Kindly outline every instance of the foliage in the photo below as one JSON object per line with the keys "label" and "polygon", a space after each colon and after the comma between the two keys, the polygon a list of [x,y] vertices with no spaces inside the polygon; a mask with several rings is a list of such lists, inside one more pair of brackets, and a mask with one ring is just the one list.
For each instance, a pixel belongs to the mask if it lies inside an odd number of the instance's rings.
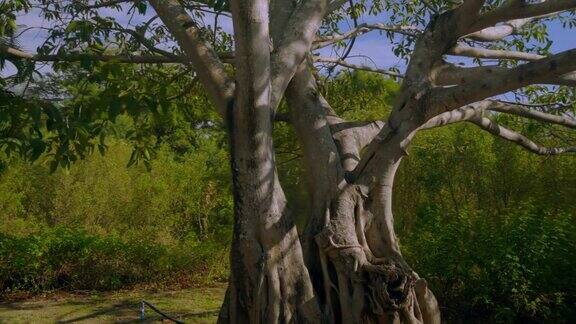
{"label": "foliage", "polygon": [[395,192],[399,234],[402,250],[415,270],[428,281],[448,316],[454,320],[486,322],[539,321],[562,322],[576,317],[572,306],[576,299],[575,273],[571,270],[576,264],[576,211],[573,205],[573,198],[576,194],[576,160],[571,156],[544,158],[529,154],[514,146],[476,130],[470,125],[457,125],[421,134],[401,168]]}
{"label": "foliage", "polygon": [[[170,141],[182,153],[186,152],[190,145],[198,145],[198,136],[202,136],[202,129],[218,128],[218,123],[214,121],[216,116],[188,68],[169,66],[146,66],[140,67],[112,62],[104,63],[94,63],[88,71],[77,64],[60,65],[57,71],[21,90],[17,89],[10,91],[0,88],[0,149],[7,155],[18,155],[33,162],[46,152],[51,158],[50,166],[52,173],[59,167],[69,168],[73,162],[83,159],[96,150],[104,155],[107,149],[106,138],[111,136],[128,140],[133,146],[133,152],[129,160],[130,165],[141,162],[148,167],[156,150],[163,141]],[[118,117],[124,117],[124,123],[117,125]],[[157,80],[167,80],[161,84]]]}
{"label": "foliage", "polygon": [[329,98],[333,101],[332,108],[337,112],[339,116],[346,120],[383,120],[389,114],[392,104],[399,89],[399,84],[391,79],[385,78],[377,74],[357,71],[354,72],[342,71],[336,78],[328,80],[323,87],[325,97]]}
{"label": "foliage", "polygon": [[[4,233],[0,234],[0,292],[4,293],[23,290],[35,292],[57,289],[80,290],[101,290],[116,289],[143,282],[158,282],[167,281],[178,284],[178,278],[186,278],[192,276],[188,269],[205,270],[196,274],[196,280],[209,281],[215,279],[222,279],[226,271],[218,273],[223,253],[221,245],[208,242],[176,246],[159,245],[143,237],[127,240],[118,234],[103,236],[91,235],[81,230],[73,230],[58,226],[51,228],[47,228],[34,235],[19,237]],[[205,269],[212,268],[212,273]]]}
{"label": "foliage", "polygon": [[91,289],[104,290],[115,289],[138,283],[174,283],[207,282],[226,279],[228,269],[227,254],[231,232],[232,201],[229,193],[228,159],[225,151],[209,138],[192,153],[182,154],[174,153],[166,144],[160,148],[149,173],[142,166],[125,168],[132,149],[125,141],[111,141],[107,156],[92,155],[68,169],[50,174],[45,166],[39,163],[33,165],[14,159],[6,163],[10,166],[0,176],[0,294],[18,290],[37,291],[56,289]]}
{"label": "foliage", "polygon": [[553,215],[526,203],[511,208],[497,218],[475,211],[463,210],[446,222],[444,212],[433,208],[420,211],[416,229],[405,237],[404,250],[419,273],[429,281],[434,292],[447,310],[446,315],[464,320],[485,319],[507,322],[532,320],[561,322],[576,316],[572,305],[576,300],[576,276],[573,270],[576,265],[576,226],[574,215],[563,213]]}
{"label": "foliage", "polygon": [[216,145],[208,141],[192,154],[177,157],[166,148],[160,149],[149,173],[139,167],[126,169],[126,162],[130,155],[130,147],[121,141],[110,145],[110,157],[105,158],[95,155],[68,171],[60,171],[54,174],[48,174],[44,166],[37,164],[15,163],[2,174],[0,184],[0,218],[4,230],[18,228],[17,224],[11,224],[12,220],[24,219],[40,224],[79,227],[98,233],[122,232],[125,236],[133,232],[135,236],[143,235],[153,240],[176,241],[188,237],[195,238],[229,231],[232,204],[229,191],[227,154]]}

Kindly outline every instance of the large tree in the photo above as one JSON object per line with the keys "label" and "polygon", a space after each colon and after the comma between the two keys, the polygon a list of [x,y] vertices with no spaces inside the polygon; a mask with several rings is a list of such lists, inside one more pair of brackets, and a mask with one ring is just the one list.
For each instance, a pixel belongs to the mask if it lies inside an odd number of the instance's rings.
{"label": "large tree", "polygon": [[[55,67],[75,61],[88,68],[96,60],[135,64],[180,64],[183,72],[197,77],[227,128],[229,136],[235,212],[229,287],[218,320],[223,323],[337,322],[346,323],[440,323],[439,305],[426,283],[404,260],[394,229],[392,196],[395,173],[418,131],[465,121],[537,154],[546,155],[576,152],[576,147],[546,147],[497,122],[500,113],[571,129],[576,128],[573,106],[566,101],[576,85],[576,48],[550,54],[551,39],[545,29],[552,23],[567,29],[574,25],[575,0],[455,0],[403,1],[307,0],[293,1],[271,0],[194,1],[176,0],[99,0],[95,1],[11,0],[0,2],[1,58],[17,66],[19,82],[29,80],[38,63],[53,62]],[[369,70],[401,79],[400,93],[387,120],[344,120],[335,113],[317,84],[336,67]],[[303,161],[309,183],[309,213],[304,231],[299,235],[277,174],[272,130],[275,122],[288,122],[296,132],[304,157]],[[356,38],[372,31],[380,31],[399,57],[407,59],[405,69],[360,66],[347,60]],[[18,35],[26,31],[16,27],[20,11],[38,15],[45,19],[46,39],[34,54],[18,47]],[[217,26],[222,16],[233,21],[233,39]],[[383,22],[359,23],[362,14],[372,14]],[[319,56],[319,49],[333,46],[336,57]],[[342,31],[340,20],[351,19],[353,28]],[[515,93],[515,102],[501,100],[506,93]],[[289,109],[287,114],[277,112],[284,99]],[[137,23],[118,17],[143,16]],[[53,118],[52,107],[46,104],[47,120]],[[318,69],[328,65],[328,73],[317,73]],[[455,64],[458,57],[464,57],[463,64]]]}

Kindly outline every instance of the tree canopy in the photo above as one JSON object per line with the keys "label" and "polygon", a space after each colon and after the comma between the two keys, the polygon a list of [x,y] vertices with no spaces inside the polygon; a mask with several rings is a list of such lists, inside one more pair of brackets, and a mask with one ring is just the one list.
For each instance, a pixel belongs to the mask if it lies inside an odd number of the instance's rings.
{"label": "tree canopy", "polygon": [[[0,6],[0,66],[14,73],[1,79],[3,105],[2,121],[20,126],[27,119],[27,128],[19,127],[18,132],[7,128],[2,140],[5,152],[17,152],[33,160],[43,153],[60,146],[61,153],[54,156],[65,166],[99,145],[91,140],[106,136],[106,121],[112,120],[120,113],[139,115],[145,113],[138,109],[140,100],[150,100],[159,108],[173,104],[180,106],[177,93],[167,98],[174,102],[155,102],[154,89],[131,89],[118,93],[114,88],[131,81],[123,72],[125,63],[143,64],[134,71],[131,79],[150,76],[154,70],[149,64],[170,64],[174,74],[156,76],[172,84],[187,82],[191,91],[198,81],[191,59],[147,1],[50,1],[4,0]],[[320,80],[333,74],[336,67],[367,70],[401,79],[415,47],[415,41],[433,18],[460,5],[458,1],[332,1],[312,46],[311,58],[321,73]],[[526,62],[536,61],[550,55],[557,45],[550,28],[569,30],[576,25],[574,12],[570,2],[534,5],[525,13],[521,12],[511,15],[506,8],[521,5],[522,1],[487,1],[481,11],[487,13],[484,25],[499,21],[497,27],[481,29],[462,38],[455,47],[446,52],[446,76],[439,79],[441,83],[451,84],[458,77],[460,82],[469,77],[480,78],[491,70],[502,71]],[[510,90],[516,106],[503,101],[492,110],[545,121],[544,112],[557,116],[574,113],[574,83],[571,76],[564,76],[565,81],[551,82],[560,86],[529,85],[521,88],[501,89],[500,93]],[[189,12],[199,31],[226,63],[233,63],[233,37],[231,33],[231,15],[229,1],[181,1],[182,8]],[[349,57],[357,38],[369,33],[379,33],[383,42],[389,42],[391,51],[402,61],[392,66],[381,66]],[[103,101],[92,105],[72,99],[79,94],[60,88],[46,87],[50,77],[61,72],[99,83]],[[38,46],[32,53],[24,51],[20,39],[29,39],[33,32]],[[38,128],[41,122],[46,123],[48,130],[60,132],[59,136],[44,138]],[[141,149],[136,149],[135,161],[150,155]],[[495,123],[475,122],[486,131]],[[164,84],[156,86],[158,92],[171,91]],[[369,52],[361,53],[367,57],[376,57],[380,54]],[[29,26],[18,21],[23,19],[34,22]],[[525,144],[526,148],[538,151],[534,145]],[[76,142],[73,149],[69,141],[72,137]],[[77,121],[79,110],[84,112]],[[541,112],[527,113],[535,109]]]}

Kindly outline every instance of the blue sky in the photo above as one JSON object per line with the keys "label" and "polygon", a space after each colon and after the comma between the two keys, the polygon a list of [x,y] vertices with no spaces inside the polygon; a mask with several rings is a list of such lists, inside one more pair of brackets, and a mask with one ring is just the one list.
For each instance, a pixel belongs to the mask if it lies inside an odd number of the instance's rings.
{"label": "blue sky", "polygon": [[[392,52],[392,48],[388,40],[377,32],[372,32],[362,36],[357,39],[354,47],[350,54],[350,62],[374,67],[385,68],[396,66],[402,69],[405,67],[404,62],[396,57]],[[549,32],[554,41],[553,52],[557,52],[576,47],[576,36],[573,35],[576,30],[565,30],[557,21],[549,24]],[[23,34],[20,40],[21,47],[30,52],[35,52],[37,47],[42,43],[46,36],[46,32],[40,29],[34,29]],[[105,9],[101,14],[115,17],[119,22],[126,25],[139,23],[150,18],[153,14],[150,12],[145,16],[140,16],[136,15],[132,17],[122,14],[115,10]],[[47,22],[40,18],[37,10],[18,18],[18,24],[23,27],[51,27],[51,22]],[[383,14],[379,16],[362,17],[359,22],[366,22],[370,23],[379,22],[386,22],[386,16]],[[227,31],[232,32],[232,22],[228,19],[222,19],[219,24]],[[8,65],[8,68],[0,72],[0,74],[6,76],[14,73],[14,68]],[[322,49],[319,54],[327,56],[331,54],[331,49]],[[213,21],[213,17],[206,17],[206,21]],[[348,23],[344,22],[342,26],[345,30]],[[370,59],[359,57],[353,56],[368,56]],[[49,70],[49,66],[42,69]]]}

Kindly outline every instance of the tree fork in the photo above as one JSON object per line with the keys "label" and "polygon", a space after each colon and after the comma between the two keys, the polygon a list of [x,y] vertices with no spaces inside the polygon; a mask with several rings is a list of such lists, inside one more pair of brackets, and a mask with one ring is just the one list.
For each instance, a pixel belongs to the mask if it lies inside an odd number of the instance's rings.
{"label": "tree fork", "polygon": [[[395,319],[411,323],[440,323],[438,306],[433,294],[428,289],[425,281],[417,276],[406,263],[400,253],[393,227],[393,217],[391,211],[391,190],[396,169],[404,152],[400,145],[399,135],[390,137],[390,143],[380,143],[379,148],[384,147],[388,160],[392,156],[398,156],[398,162],[390,164],[381,177],[387,184],[368,189],[345,180],[342,156],[342,145],[337,145],[330,128],[330,122],[342,122],[317,90],[315,80],[307,67],[303,63],[287,90],[287,97],[291,112],[291,119],[304,152],[305,168],[308,175],[311,206],[311,215],[304,237],[306,260],[320,304],[327,322],[360,323],[366,322],[385,323]],[[383,160],[380,152],[368,170]],[[389,150],[395,142],[398,149]],[[379,167],[377,172],[384,171]]]}

